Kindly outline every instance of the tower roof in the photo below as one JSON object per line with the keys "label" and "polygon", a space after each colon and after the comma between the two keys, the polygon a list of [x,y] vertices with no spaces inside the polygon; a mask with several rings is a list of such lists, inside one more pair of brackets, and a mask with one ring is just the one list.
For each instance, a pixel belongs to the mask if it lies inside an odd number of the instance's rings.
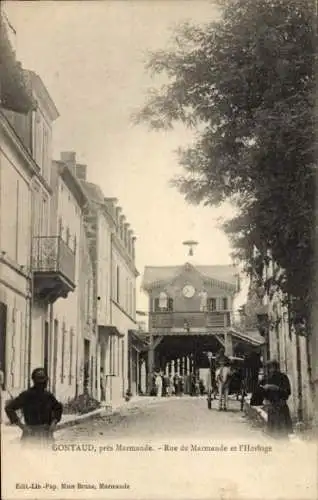
{"label": "tower roof", "polygon": [[[167,282],[175,278],[182,273],[182,272],[189,263],[184,264],[186,265],[172,266],[146,266],[144,272],[142,284],[142,288],[146,289],[150,289],[158,283],[161,282]],[[238,272],[236,268],[230,265],[195,265],[191,264],[202,276],[231,285],[236,286],[237,282],[237,276]]]}

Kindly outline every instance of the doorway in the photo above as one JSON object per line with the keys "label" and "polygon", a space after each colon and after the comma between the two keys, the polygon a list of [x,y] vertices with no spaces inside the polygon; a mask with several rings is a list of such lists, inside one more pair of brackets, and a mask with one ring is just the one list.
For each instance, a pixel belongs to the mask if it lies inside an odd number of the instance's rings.
{"label": "doorway", "polygon": [[59,324],[57,319],[54,320],[53,342],[53,361],[52,382],[52,387],[54,394],[56,390],[57,369],[58,348],[58,340],[59,328]]}
{"label": "doorway", "polygon": [[7,323],[7,305],[1,302],[0,303],[0,367],[3,372],[4,376],[3,388],[5,389],[6,387],[6,345]]}
{"label": "doorway", "polygon": [[83,388],[83,392],[87,394],[89,390],[90,369],[90,341],[86,339],[84,339],[84,369]]}

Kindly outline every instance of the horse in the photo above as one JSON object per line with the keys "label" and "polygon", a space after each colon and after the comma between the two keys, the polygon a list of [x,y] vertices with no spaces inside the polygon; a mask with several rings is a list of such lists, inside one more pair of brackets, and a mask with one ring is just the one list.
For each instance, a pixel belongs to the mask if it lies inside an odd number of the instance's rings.
{"label": "horse", "polygon": [[229,387],[231,379],[232,371],[230,366],[224,366],[224,365],[219,367],[216,371],[216,381],[218,386],[219,398],[219,411],[223,410],[226,411],[227,409],[228,403]]}

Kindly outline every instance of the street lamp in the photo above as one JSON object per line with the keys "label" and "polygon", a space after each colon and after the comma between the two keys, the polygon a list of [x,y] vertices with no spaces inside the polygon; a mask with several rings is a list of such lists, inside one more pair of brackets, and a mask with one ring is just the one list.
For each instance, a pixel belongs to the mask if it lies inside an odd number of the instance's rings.
{"label": "street lamp", "polygon": [[193,246],[194,248],[197,244],[198,246],[198,242],[193,240],[186,240],[188,241],[184,241],[183,244],[184,245],[189,247],[189,254],[187,255],[192,256],[193,256],[193,251],[194,253]]}

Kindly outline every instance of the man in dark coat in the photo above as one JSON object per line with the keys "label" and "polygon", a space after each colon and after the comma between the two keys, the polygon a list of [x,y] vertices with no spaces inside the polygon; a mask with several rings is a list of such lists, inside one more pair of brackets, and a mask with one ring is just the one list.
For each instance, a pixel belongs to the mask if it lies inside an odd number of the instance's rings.
{"label": "man in dark coat", "polygon": [[277,360],[271,360],[266,365],[267,373],[264,379],[260,384],[259,387],[252,396],[251,405],[263,404],[262,403],[264,399],[268,401],[268,414],[267,429],[268,433],[274,437],[286,437],[293,431],[289,408],[287,404],[287,401],[291,393],[290,383],[287,375],[280,371],[279,364]]}
{"label": "man in dark coat", "polygon": [[[26,442],[34,442],[38,443],[42,441],[46,444],[53,441],[53,433],[56,428],[57,423],[61,420],[63,409],[61,403],[58,402],[52,393],[47,390],[48,378],[43,368],[37,368],[32,373],[33,386],[29,389],[20,393],[17,397],[6,404],[5,410],[10,423],[18,426],[22,431],[21,441]],[[17,410],[22,410],[24,421],[24,425],[17,414]]]}

